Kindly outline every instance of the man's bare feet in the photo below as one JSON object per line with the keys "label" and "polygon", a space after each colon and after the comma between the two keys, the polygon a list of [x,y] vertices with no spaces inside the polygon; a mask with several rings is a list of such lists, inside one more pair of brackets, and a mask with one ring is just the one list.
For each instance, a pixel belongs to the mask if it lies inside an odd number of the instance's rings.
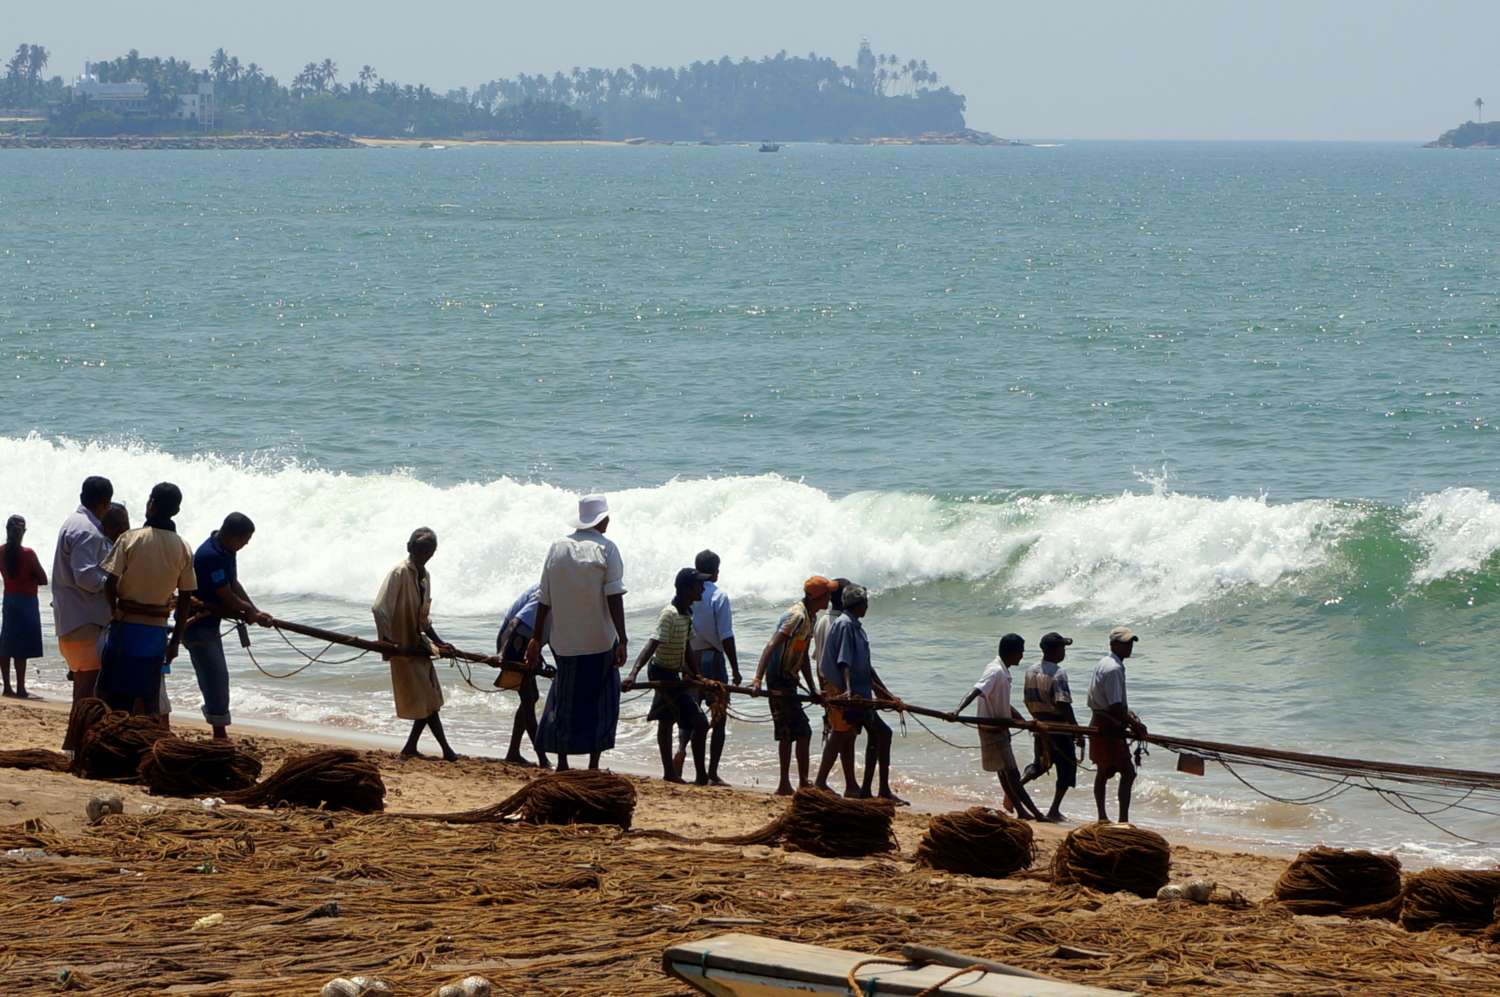
{"label": "man's bare feet", "polygon": [[715,787],[727,788],[731,785],[714,773],[706,778],[706,784]]}
{"label": "man's bare feet", "polygon": [[1069,818],[1066,817],[1058,811],[1054,810],[1049,812],[1047,816],[1049,821],[1053,823],[1067,823],[1071,822]]}
{"label": "man's bare feet", "polygon": [[794,792],[789,782],[783,782],[777,788],[774,795],[783,796],[792,796]]}
{"label": "man's bare feet", "polygon": [[443,759],[448,762],[467,760],[467,756],[464,756],[452,751],[444,752]]}
{"label": "man's bare feet", "polygon": [[887,790],[879,794],[878,798],[892,801],[899,806],[908,806],[909,802],[897,796],[891,790]]}
{"label": "man's bare feet", "polygon": [[415,749],[403,749],[400,754],[402,758],[419,759],[425,759],[427,756]]}
{"label": "man's bare feet", "polygon": [[508,754],[503,760],[507,763],[527,768],[537,767],[537,763],[530,760],[519,754],[513,755]]}

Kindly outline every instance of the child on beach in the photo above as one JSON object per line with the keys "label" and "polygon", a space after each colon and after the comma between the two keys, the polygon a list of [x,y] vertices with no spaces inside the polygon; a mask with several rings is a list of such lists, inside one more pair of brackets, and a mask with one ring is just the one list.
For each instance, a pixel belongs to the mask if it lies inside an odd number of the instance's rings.
{"label": "child on beach", "polygon": [[820,575],[814,575],[804,582],[804,596],[782,616],[772,637],[763,650],[750,689],[758,690],[764,681],[772,695],[769,699],[775,737],[779,748],[780,779],[776,795],[793,795],[789,776],[793,746],[796,750],[800,787],[810,787],[808,776],[811,728],[806,715],[797,697],[800,679],[815,702],[819,698],[809,662],[808,648],[817,614],[827,607],[835,583]]}
{"label": "child on beach", "polygon": [[[955,714],[961,713],[972,702],[979,699],[978,717],[983,718],[1014,720],[1023,719],[1011,704],[1012,677],[1009,671],[1024,657],[1025,647],[1023,638],[1014,633],[1007,633],[1000,639],[997,657],[987,666],[979,679],[960,704]],[[1051,823],[1050,819],[1041,813],[1022,786],[1018,769],[1010,744],[1011,732],[1008,728],[984,725],[978,727],[984,771],[996,772],[1007,800],[1013,801],[1019,818]]]}
{"label": "child on beach", "polygon": [[[0,613],[0,670],[3,674],[3,696],[24,699],[41,699],[27,691],[25,684],[26,663],[29,659],[40,658],[43,652],[38,592],[38,587],[48,585],[48,578],[33,550],[20,544],[28,526],[21,515],[12,515],[6,523],[6,539],[0,559],[0,575],[3,579],[3,609]],[[16,681],[13,689],[11,679],[12,660],[15,665]]]}
{"label": "child on beach", "polygon": [[[711,577],[692,568],[683,568],[676,574],[674,600],[660,612],[654,635],[644,646],[622,688],[629,691],[643,666],[648,666],[648,681],[670,683],[695,680],[699,677],[697,662],[686,652],[693,632],[692,607],[703,597],[704,584]],[[695,785],[704,786],[709,781],[705,764],[705,740],[709,725],[698,704],[697,688],[683,683],[675,687],[657,687],[648,719],[658,722],[658,742],[663,768],[663,781],[684,784],[673,755],[673,727],[691,730],[690,743],[696,771]]]}

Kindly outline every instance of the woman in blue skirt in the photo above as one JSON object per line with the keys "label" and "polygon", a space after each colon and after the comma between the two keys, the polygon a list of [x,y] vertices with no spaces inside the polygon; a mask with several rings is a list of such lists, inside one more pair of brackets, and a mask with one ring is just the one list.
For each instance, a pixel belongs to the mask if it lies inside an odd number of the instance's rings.
{"label": "woman in blue skirt", "polygon": [[[3,675],[5,697],[40,699],[25,688],[26,660],[39,657],[43,654],[38,588],[48,584],[47,576],[34,551],[21,543],[26,531],[26,520],[18,515],[12,515],[6,523],[6,540],[0,560],[0,576],[3,580],[3,602],[0,606],[0,671]],[[11,680],[12,660],[15,664],[16,679],[14,689]]]}

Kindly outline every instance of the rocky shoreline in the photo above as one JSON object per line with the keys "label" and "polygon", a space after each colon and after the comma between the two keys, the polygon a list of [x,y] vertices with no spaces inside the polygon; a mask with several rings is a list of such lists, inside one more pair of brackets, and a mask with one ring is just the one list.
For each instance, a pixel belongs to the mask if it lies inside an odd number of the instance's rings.
{"label": "rocky shoreline", "polygon": [[956,146],[993,146],[1024,147],[1027,143],[1002,138],[989,133],[968,128],[949,133],[927,132],[917,136],[835,139],[829,144],[858,145],[933,145]]}
{"label": "rocky shoreline", "polygon": [[0,135],[0,149],[13,148],[152,150],[242,150],[303,149],[351,149],[365,147],[350,137],[330,132],[296,132],[280,135],[225,135],[74,137],[11,135]]}

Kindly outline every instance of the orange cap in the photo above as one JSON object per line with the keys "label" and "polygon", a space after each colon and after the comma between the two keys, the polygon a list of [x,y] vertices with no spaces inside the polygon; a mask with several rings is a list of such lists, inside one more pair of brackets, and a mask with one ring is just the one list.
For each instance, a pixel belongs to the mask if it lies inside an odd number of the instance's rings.
{"label": "orange cap", "polygon": [[815,575],[808,578],[804,584],[804,594],[810,598],[818,598],[839,588],[838,583],[820,575]]}

